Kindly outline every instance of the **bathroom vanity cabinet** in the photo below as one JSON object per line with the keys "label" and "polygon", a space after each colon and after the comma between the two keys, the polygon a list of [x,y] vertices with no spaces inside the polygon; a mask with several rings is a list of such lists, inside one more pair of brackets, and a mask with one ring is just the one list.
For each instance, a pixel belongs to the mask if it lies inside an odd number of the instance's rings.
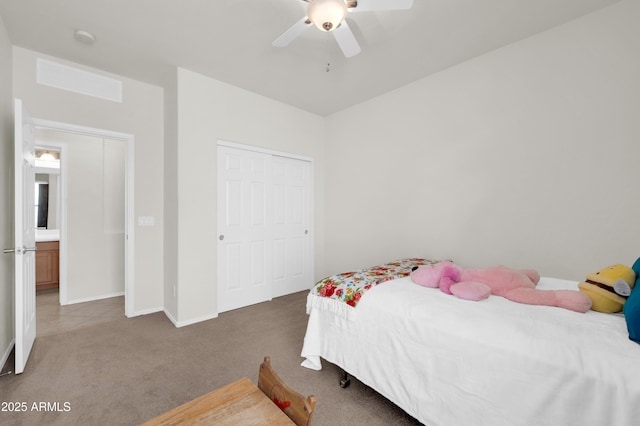
{"label": "bathroom vanity cabinet", "polygon": [[44,241],[36,243],[37,250],[36,253],[36,290],[59,288],[59,241]]}

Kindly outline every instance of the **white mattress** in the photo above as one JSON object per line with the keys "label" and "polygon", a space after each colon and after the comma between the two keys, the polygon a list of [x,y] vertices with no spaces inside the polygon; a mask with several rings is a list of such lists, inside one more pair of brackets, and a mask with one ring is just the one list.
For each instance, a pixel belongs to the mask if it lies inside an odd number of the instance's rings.
{"label": "white mattress", "polygon": [[[485,425],[490,426],[640,425],[640,345],[629,340],[624,317],[618,314],[604,314],[591,311],[583,314],[558,308],[518,304],[497,296],[478,302],[462,300],[434,289],[417,286],[407,277],[384,283],[367,292],[349,319],[326,310],[326,299],[319,304],[310,293],[308,303],[309,321],[302,351],[304,367],[321,370],[320,357],[339,366],[395,403],[409,414],[429,426]],[[544,277],[538,285],[540,289],[562,288],[577,289],[577,282]]]}

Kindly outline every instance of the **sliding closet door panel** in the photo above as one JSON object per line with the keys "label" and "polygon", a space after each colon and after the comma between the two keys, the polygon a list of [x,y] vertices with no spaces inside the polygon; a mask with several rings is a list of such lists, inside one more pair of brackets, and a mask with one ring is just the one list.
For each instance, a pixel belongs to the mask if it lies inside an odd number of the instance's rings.
{"label": "sliding closet door panel", "polygon": [[272,210],[272,202],[270,169],[271,155],[219,146],[218,153],[218,313],[269,300],[272,296],[272,285],[270,280],[272,260],[270,246],[272,238],[270,224],[274,220],[270,217]]}
{"label": "sliding closet door panel", "polygon": [[[250,282],[251,288],[259,287],[267,285],[264,268],[266,263],[265,258],[267,252],[264,241],[252,241],[250,247],[251,247],[250,266],[252,264]],[[266,298],[270,300],[270,297]]]}
{"label": "sliding closet door panel", "polygon": [[273,293],[274,297],[308,289],[313,285],[310,254],[310,199],[311,167],[310,162],[296,159],[274,156],[272,160],[273,172],[274,200],[274,262]]}
{"label": "sliding closet door panel", "polygon": [[311,197],[311,162],[257,151],[219,145],[218,150],[218,313],[271,299],[273,297],[310,289],[313,284],[312,260],[311,256],[312,238],[310,233]]}
{"label": "sliding closet door panel", "polygon": [[274,280],[283,280],[286,276],[286,270],[285,261],[286,257],[287,243],[285,239],[275,239],[273,244],[274,250],[274,274],[273,276]]}
{"label": "sliding closet door panel", "polygon": [[265,194],[266,190],[264,182],[254,182],[250,182],[250,224],[253,228],[266,226],[264,206],[266,199]]}
{"label": "sliding closet door panel", "polygon": [[291,241],[293,247],[291,263],[291,277],[297,279],[304,276],[306,271],[305,266],[305,261],[309,251],[307,246],[308,244],[308,237],[304,237],[296,238]]}
{"label": "sliding closet door panel", "polygon": [[224,245],[226,261],[225,276],[226,290],[237,290],[241,288],[241,272],[242,270],[241,245],[237,243],[229,243]]}
{"label": "sliding closet door panel", "polygon": [[[287,212],[286,206],[287,186],[284,178],[286,171],[285,163],[277,159],[271,163],[273,167],[274,219],[274,227],[279,228],[286,226],[287,220],[286,216]],[[274,281],[280,282],[286,278],[287,267],[286,262],[288,251],[287,236],[282,234],[282,232],[275,232],[273,244],[274,252],[274,273],[273,277]]]}
{"label": "sliding closet door panel", "polygon": [[227,226],[241,226],[241,200],[240,198],[242,181],[238,180],[231,180],[231,179],[225,182],[226,198],[227,196],[226,203],[225,220]]}

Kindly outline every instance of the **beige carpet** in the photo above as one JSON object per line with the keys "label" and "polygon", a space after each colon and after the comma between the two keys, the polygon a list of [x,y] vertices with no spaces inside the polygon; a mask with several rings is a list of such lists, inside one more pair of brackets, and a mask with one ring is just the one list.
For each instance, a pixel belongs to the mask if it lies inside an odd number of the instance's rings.
{"label": "beige carpet", "polygon": [[[342,373],[338,368],[326,362],[322,371],[318,372],[300,367],[300,354],[307,321],[305,310],[306,291],[249,307],[221,314],[218,318],[178,329],[161,313],[132,318],[106,319],[96,325],[88,321],[84,327],[38,337],[24,374],[0,376],[0,403],[26,403],[27,412],[20,413],[0,412],[0,425],[136,425],[214,389],[245,376],[256,383],[259,364],[265,355],[272,356],[272,364],[286,382],[304,394],[316,394],[317,404],[313,424],[330,426],[349,425],[419,425],[417,421],[375,392],[353,378],[350,388],[341,389],[338,384]],[[33,408],[42,408],[55,411],[38,411]]]}
{"label": "beige carpet", "polygon": [[37,335],[41,336],[73,330],[110,321],[124,317],[124,296],[110,298],[89,302],[60,306],[59,301],[60,299],[58,289],[53,290],[48,290],[38,291],[36,296],[37,312]]}

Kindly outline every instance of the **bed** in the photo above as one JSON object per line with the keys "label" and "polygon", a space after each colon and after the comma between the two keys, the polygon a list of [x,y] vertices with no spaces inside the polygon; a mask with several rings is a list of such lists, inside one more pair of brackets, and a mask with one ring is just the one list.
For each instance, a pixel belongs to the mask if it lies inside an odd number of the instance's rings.
{"label": "bed", "polygon": [[[352,281],[350,293],[343,287],[323,284],[314,288],[307,297],[308,323],[302,351],[303,367],[320,370],[323,360],[333,363],[389,399],[416,419],[428,426],[474,425],[479,426],[605,425],[628,426],[640,424],[640,345],[629,340],[624,318],[621,314],[605,314],[592,311],[582,314],[560,308],[519,304],[496,296],[477,302],[463,300],[434,289],[418,286],[412,282],[406,269],[419,258],[389,263],[398,270],[361,290]],[[543,277],[537,287],[543,289],[577,289],[577,282]],[[333,298],[319,292],[328,288]],[[347,277],[357,276],[357,272],[348,272]]]}

